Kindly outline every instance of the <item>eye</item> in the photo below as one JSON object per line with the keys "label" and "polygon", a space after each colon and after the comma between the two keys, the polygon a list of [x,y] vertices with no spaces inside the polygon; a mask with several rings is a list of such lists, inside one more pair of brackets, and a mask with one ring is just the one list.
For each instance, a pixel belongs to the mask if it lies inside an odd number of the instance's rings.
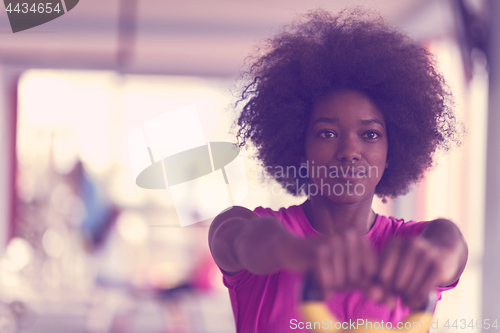
{"label": "eye", "polygon": [[333,131],[329,130],[325,130],[320,132],[319,131],[318,135],[323,138],[328,139],[337,137],[337,134]]}
{"label": "eye", "polygon": [[375,131],[367,131],[369,132],[365,132],[362,137],[366,138],[370,140],[375,140],[381,137],[381,134]]}

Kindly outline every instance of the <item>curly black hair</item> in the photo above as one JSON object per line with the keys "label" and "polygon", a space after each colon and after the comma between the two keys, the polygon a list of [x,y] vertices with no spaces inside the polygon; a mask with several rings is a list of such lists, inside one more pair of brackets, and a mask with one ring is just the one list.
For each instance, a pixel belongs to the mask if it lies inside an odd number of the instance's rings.
{"label": "curly black hair", "polygon": [[[314,104],[331,92],[348,89],[361,92],[371,99],[383,114],[386,122],[388,141],[388,158],[389,166],[376,188],[376,194],[380,197],[395,197],[407,192],[411,184],[418,182],[426,171],[432,167],[434,154],[437,149],[447,150],[454,144],[460,144],[457,122],[451,106],[451,96],[442,76],[436,71],[434,61],[428,51],[397,30],[388,27],[382,18],[358,8],[353,10],[345,10],[335,17],[322,10],[317,10],[306,15],[305,20],[290,26],[282,33],[267,40],[257,56],[251,58],[252,63],[244,74],[244,84],[238,102],[244,105],[236,123],[239,127],[237,137],[240,148],[250,140],[258,150],[256,156],[267,170],[278,170],[278,166],[294,166],[298,169],[305,156],[305,139],[307,126]],[[271,175],[292,195],[301,194],[296,185],[301,188],[308,180],[275,175],[275,171],[270,171]]]}

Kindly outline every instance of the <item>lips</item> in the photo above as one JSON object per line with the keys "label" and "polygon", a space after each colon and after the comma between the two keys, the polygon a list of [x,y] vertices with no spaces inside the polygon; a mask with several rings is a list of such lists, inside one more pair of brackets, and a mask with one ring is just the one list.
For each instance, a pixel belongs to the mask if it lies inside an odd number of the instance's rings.
{"label": "lips", "polygon": [[358,173],[355,172],[353,177],[352,172],[348,175],[340,175],[339,179],[346,180],[352,180],[350,181],[360,180],[364,178],[365,178],[365,176],[364,174],[362,175]]}
{"label": "lips", "polygon": [[351,179],[355,179],[364,178],[361,176],[366,174],[366,169],[364,166],[358,165],[349,165],[345,166],[338,166],[339,173],[339,177],[342,178]]}

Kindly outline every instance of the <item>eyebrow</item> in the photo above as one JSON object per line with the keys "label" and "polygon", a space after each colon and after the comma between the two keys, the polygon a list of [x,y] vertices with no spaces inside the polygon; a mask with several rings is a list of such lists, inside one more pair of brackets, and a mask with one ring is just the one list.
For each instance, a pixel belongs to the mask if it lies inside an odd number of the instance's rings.
{"label": "eyebrow", "polygon": [[332,123],[337,123],[339,122],[339,118],[336,117],[332,118],[324,117],[320,117],[314,121],[312,125],[314,125],[321,122],[329,123],[334,124]]}
{"label": "eyebrow", "polygon": [[385,126],[380,120],[373,118],[375,119],[371,119],[363,120],[361,122],[362,125],[369,125],[375,123],[376,123],[380,125],[384,128],[385,128]]}
{"label": "eyebrow", "polygon": [[[317,123],[323,122],[332,124],[337,123],[339,122],[339,118],[335,117],[331,118],[327,117],[320,117],[314,121],[312,125],[314,125]],[[379,124],[380,125],[384,128],[385,128],[385,125],[379,120],[374,118],[372,119],[361,120],[361,124],[364,125],[369,125],[375,123]]]}

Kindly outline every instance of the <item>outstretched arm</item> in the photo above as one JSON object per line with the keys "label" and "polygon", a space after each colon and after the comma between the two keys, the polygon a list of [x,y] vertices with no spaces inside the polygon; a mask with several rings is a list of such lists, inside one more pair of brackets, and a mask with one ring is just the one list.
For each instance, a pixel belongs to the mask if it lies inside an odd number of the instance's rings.
{"label": "outstretched arm", "polygon": [[360,235],[353,230],[340,234],[302,239],[290,234],[283,226],[280,221],[270,217],[259,217],[248,209],[241,207],[234,207],[215,218],[210,228],[209,235],[209,244],[214,259],[218,266],[228,273],[236,273],[244,269],[254,274],[261,275],[266,275],[274,273],[281,269],[285,269],[303,273],[313,272],[321,294],[326,297],[334,290],[346,290],[354,288],[361,288],[367,285],[375,272],[376,264],[374,252],[369,243]]}
{"label": "outstretched arm", "polygon": [[423,230],[421,237],[429,241],[436,251],[440,268],[440,272],[438,278],[437,286],[446,286],[451,284],[458,280],[465,268],[468,256],[468,247],[458,227],[451,221],[444,219],[438,219],[429,223]]}
{"label": "outstretched arm", "polygon": [[369,296],[377,300],[385,300],[389,305],[394,306],[396,295],[401,295],[405,303],[412,307],[417,308],[424,305],[430,292],[437,286],[447,286],[458,280],[464,270],[468,254],[467,244],[457,226],[451,221],[444,219],[437,219],[426,225],[420,235],[412,239],[405,239],[395,238],[387,244],[381,254],[378,271],[376,275],[376,286],[369,291]]}
{"label": "outstretched arm", "polygon": [[216,217],[211,225],[209,233],[209,245],[215,261],[219,267],[229,273],[235,273],[245,269],[255,274],[262,275],[272,274],[283,268],[299,271],[305,271],[308,265],[306,243],[288,232],[277,219],[269,217],[259,217],[251,211],[243,207],[236,206]]}

